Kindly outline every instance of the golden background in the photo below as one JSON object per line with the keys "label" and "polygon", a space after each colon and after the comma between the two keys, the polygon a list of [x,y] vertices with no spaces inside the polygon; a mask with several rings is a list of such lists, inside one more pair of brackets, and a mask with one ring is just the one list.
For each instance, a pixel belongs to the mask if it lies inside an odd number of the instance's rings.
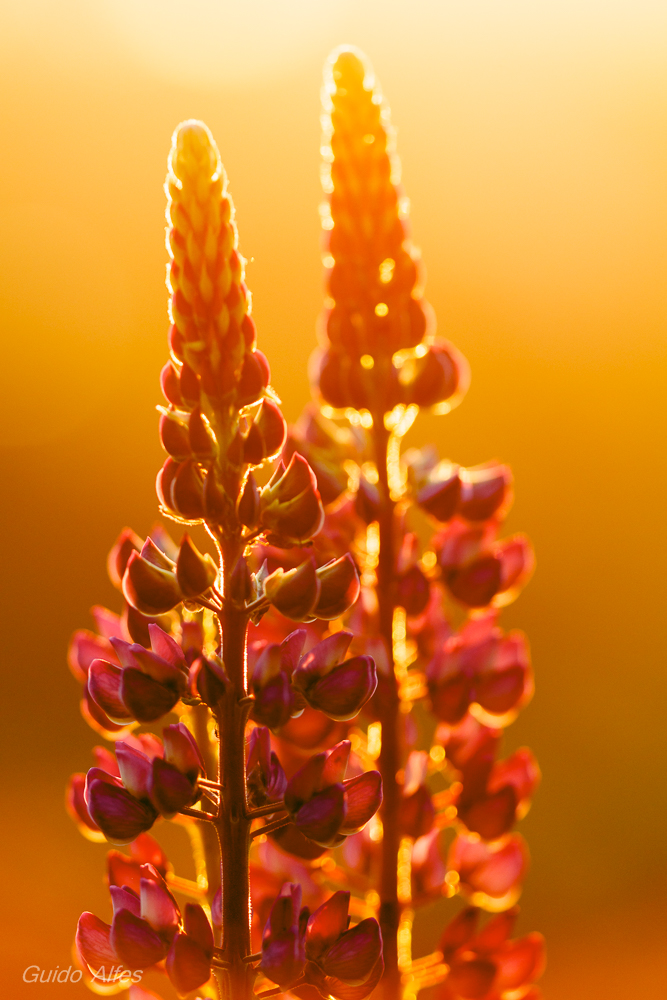
{"label": "golden background", "polygon": [[85,908],[106,916],[102,847],[85,843],[63,811],[63,791],[69,772],[89,767],[94,736],[78,715],[77,688],[64,663],[71,630],[90,624],[89,605],[116,601],[104,569],[106,552],[125,523],[146,534],[156,509],[158,371],[167,358],[163,180],[171,132],[184,117],[204,118],[217,139],[230,178],[260,338],[288,419],[294,419],[309,396],[305,370],[322,295],[319,232],[319,92],[322,62],[333,46],[347,40],[367,50],[392,109],[416,242],[422,249],[440,330],[468,356],[474,378],[466,401],[451,417],[419,418],[411,442],[436,441],[442,453],[466,464],[501,457],[515,469],[517,500],[507,530],[527,530],[537,550],[539,572],[503,622],[528,631],[536,668],[536,699],[508,733],[508,748],[529,742],[540,760],[545,781],[522,828],[534,857],[522,900],[521,930],[540,929],[548,938],[549,965],[543,983],[546,1000],[631,1000],[658,995],[667,975],[667,852],[665,590],[665,337],[667,297],[667,7],[662,0],[238,0],[25,0],[6,3],[0,13],[0,249],[3,685],[2,997],[88,996],[84,986],[23,984],[25,966],[67,967],[77,915]]}

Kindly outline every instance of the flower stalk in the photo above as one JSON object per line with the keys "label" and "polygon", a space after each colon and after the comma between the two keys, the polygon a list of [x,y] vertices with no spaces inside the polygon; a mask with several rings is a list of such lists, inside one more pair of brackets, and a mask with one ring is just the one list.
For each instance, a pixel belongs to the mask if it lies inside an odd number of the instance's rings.
{"label": "flower stalk", "polygon": [[[167,176],[171,356],[162,373],[161,441],[169,456],[156,479],[162,513],[180,525],[202,525],[215,545],[217,559],[200,551],[186,532],[178,545],[159,527],[144,541],[126,530],[109,558],[110,573],[126,602],[121,616],[97,608],[98,633],[76,633],[69,662],[83,686],[83,714],[99,733],[115,743],[115,753],[98,747],[95,767],[71,780],[69,810],[86,836],[130,847],[130,856],[111,851],[108,878],[114,910],[111,925],[86,912],[80,919],[75,946],[90,983],[105,964],[124,963],[129,971],[150,969],[167,975],[180,997],[198,991],[221,1000],[248,1000],[257,994],[274,996],[302,985],[322,996],[369,996],[382,972],[380,931],[373,917],[348,927],[347,904],[336,896],[327,900],[299,856],[316,858],[368,824],[383,798],[379,773],[358,768],[346,779],[351,744],[345,740],[310,757],[288,778],[272,745],[276,733],[307,710],[328,729],[338,719],[353,719],[375,691],[377,677],[371,656],[346,657],[351,635],[339,632],[326,636],[327,623],[345,613],[359,594],[358,575],[349,555],[317,565],[303,549],[320,530],[325,517],[314,474],[302,457],[279,461],[287,429],[269,381],[269,364],[257,348],[231,200],[217,147],[205,125],[190,120],[175,131]],[[197,884],[177,876],[149,830],[162,818],[187,825],[193,836]],[[278,610],[293,623],[317,623],[316,629],[290,628],[281,644],[255,643],[250,677],[247,630]],[[281,552],[296,545],[299,555],[288,572],[253,563],[255,551],[270,544]],[[266,847],[287,835],[271,866],[252,859],[256,841]],[[179,719],[157,733],[135,732],[137,724],[150,725],[168,715]],[[266,869],[282,868],[283,877],[266,888]],[[264,465],[272,475],[262,488],[253,473]],[[302,889],[294,874],[306,881],[310,906],[301,907]],[[178,903],[171,890],[209,903]]]}
{"label": "flower stalk", "polygon": [[[526,868],[526,849],[510,827],[527,808],[540,774],[529,750],[521,750],[505,761],[494,760],[502,732],[533,693],[526,641],[517,632],[505,637],[497,625],[497,609],[515,597],[532,571],[532,550],[522,535],[499,542],[496,537],[511,498],[509,469],[495,462],[469,470],[439,458],[433,447],[401,453],[402,440],[421,408],[446,414],[463,399],[470,378],[467,363],[453,345],[436,337],[433,313],[423,297],[423,269],[407,229],[407,200],[402,192],[389,113],[367,59],[357,50],[344,46],[332,54],[325,68],[322,180],[327,199],[321,207],[327,301],[321,324],[321,344],[311,362],[318,410],[310,406],[294,429],[289,446],[309,457],[328,505],[325,532],[348,520],[344,544],[351,545],[360,569],[363,596],[346,619],[357,632],[356,650],[374,652],[378,666],[379,686],[367,710],[373,720],[365,735],[367,752],[373,746],[384,787],[383,804],[371,835],[379,850],[360,844],[383,936],[385,971],[376,995],[383,1000],[414,1000],[421,989],[439,985],[441,1000],[472,996],[496,997],[494,973],[478,990],[443,959],[444,950],[413,960],[412,925],[416,906],[460,892],[477,906],[495,912],[513,906]],[[513,988],[527,989],[540,972],[541,943],[534,961]],[[436,718],[418,729],[411,712],[419,704]],[[419,741],[435,729],[431,742],[419,750]]]}

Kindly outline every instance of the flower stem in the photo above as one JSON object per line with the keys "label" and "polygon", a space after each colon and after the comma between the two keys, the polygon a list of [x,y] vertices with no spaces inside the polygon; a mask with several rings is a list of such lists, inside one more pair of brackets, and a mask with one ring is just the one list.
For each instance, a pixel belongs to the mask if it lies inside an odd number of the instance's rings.
{"label": "flower stem", "polygon": [[248,705],[239,703],[248,696],[247,681],[246,645],[248,614],[235,600],[231,588],[231,574],[242,552],[242,543],[236,538],[219,538],[223,560],[225,601],[220,617],[222,632],[222,654],[230,684],[228,691],[221,697],[215,709],[220,741],[220,770],[218,780],[223,787],[220,814],[216,824],[221,855],[222,905],[222,933],[221,954],[228,967],[216,972],[223,1000],[249,1000],[253,995],[254,970],[243,960],[252,953],[250,933],[251,909],[248,859],[251,821],[246,816],[245,732]]}
{"label": "flower stem", "polygon": [[397,938],[400,920],[401,906],[398,896],[397,874],[400,837],[398,826],[401,790],[395,778],[401,765],[401,727],[400,698],[394,668],[393,643],[395,552],[395,505],[389,485],[388,465],[391,434],[385,428],[382,413],[374,417],[373,432],[380,498],[379,517],[379,549],[377,571],[377,591],[380,635],[384,640],[391,667],[391,674],[380,702],[380,720],[382,728],[381,750],[378,763],[383,782],[383,801],[380,814],[383,826],[381,853],[379,922],[382,931],[385,972],[378,991],[383,1000],[400,1000],[402,991],[398,961]]}

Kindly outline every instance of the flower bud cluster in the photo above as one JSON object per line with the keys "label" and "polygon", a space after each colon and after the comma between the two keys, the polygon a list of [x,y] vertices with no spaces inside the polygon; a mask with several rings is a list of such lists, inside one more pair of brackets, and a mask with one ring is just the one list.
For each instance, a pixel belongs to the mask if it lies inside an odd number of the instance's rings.
{"label": "flower bud cluster", "polygon": [[[543,946],[538,934],[512,943],[508,939],[528,861],[527,845],[513,827],[527,812],[541,775],[532,753],[526,747],[500,758],[502,733],[533,695],[533,677],[527,641],[521,632],[504,633],[498,622],[499,609],[515,599],[533,572],[533,550],[524,535],[501,538],[501,527],[513,500],[511,470],[497,461],[467,468],[440,458],[432,446],[399,453],[401,438],[420,408],[452,409],[467,390],[468,364],[453,346],[435,338],[433,316],[423,297],[423,272],[407,229],[407,202],[401,190],[389,114],[367,60],[348,46],[333,53],[326,67],[324,91],[323,183],[327,199],[322,211],[327,298],[322,323],[322,345],[313,359],[312,376],[320,413],[310,405],[288,436],[284,454],[306,454],[325,502],[326,518],[316,546],[334,555],[350,548],[360,571],[362,593],[343,620],[354,634],[354,654],[374,656],[378,684],[363,709],[368,728],[347,729],[358,753],[378,762],[386,793],[377,820],[344,841],[342,866],[357,892],[376,894],[384,939],[386,973],[379,988],[383,1000],[398,1000],[406,983],[412,996],[433,985],[440,999],[538,995],[532,984],[541,972]],[[413,908],[457,893],[473,905],[445,931],[439,953],[412,966],[410,939]],[[293,719],[277,732],[281,740],[319,739],[317,728]],[[426,743],[427,726],[417,724],[415,706],[435,719],[435,737]],[[478,934],[475,928],[480,909],[501,913]]]}
{"label": "flower bud cluster", "polygon": [[[110,579],[122,596],[122,613],[93,608],[97,632],[78,631],[70,645],[70,668],[83,687],[83,716],[115,749],[95,748],[95,767],[70,779],[66,807],[86,838],[129,847],[130,854],[112,850],[107,861],[113,916],[110,925],[88,912],[80,918],[76,941],[78,959],[93,979],[101,966],[166,973],[180,997],[201,989],[210,996],[214,976],[223,1000],[251,1000],[258,976],[268,992],[298,982],[312,995],[362,1000],[373,990],[383,970],[378,920],[357,908],[349,927],[349,893],[326,891],[321,875],[324,854],[364,830],[382,802],[382,778],[343,736],[378,687],[373,656],[350,651],[353,634],[332,624],[349,610],[361,592],[357,564],[344,546],[319,548],[312,541],[323,528],[324,512],[315,472],[295,449],[281,457],[287,429],[269,382],[269,365],[256,343],[231,202],[217,148],[206,126],[190,120],[175,131],[167,179],[171,357],[160,378],[168,406],[160,407],[160,440],[168,456],[156,482],[162,513],[181,523],[202,523],[215,543],[217,558],[200,551],[187,533],[176,543],[159,527],[144,540],[126,529],[107,560]],[[197,881],[177,876],[158,843],[148,833],[159,820],[174,820],[187,828],[193,840]],[[303,627],[270,634],[275,620],[303,623]],[[158,996],[134,985],[134,1000]],[[275,461],[267,479],[253,471]],[[146,729],[164,718],[160,736]],[[248,627],[258,628],[248,650]],[[180,905],[174,892],[195,900]],[[299,907],[303,893],[313,911]]]}
{"label": "flower bud cluster", "polygon": [[140,878],[138,891],[128,885],[120,886],[112,884],[110,888],[113,907],[113,921],[109,925],[90,912],[83,913],[79,920],[76,937],[76,949],[81,960],[93,974],[102,968],[112,968],[119,962],[129,969],[144,972],[161,964],[180,997],[186,996],[209,980],[214,949],[213,930],[204,909],[197,903],[187,903],[182,912],[160,873],[150,863],[139,866]]}
{"label": "flower bud cluster", "polygon": [[327,344],[313,358],[315,381],[322,399],[332,408],[364,410],[379,416],[399,406],[453,405],[466,390],[469,376],[465,359],[449,342],[433,339],[431,311],[423,299],[419,257],[408,239],[406,201],[398,187],[398,167],[388,112],[370,69],[360,53],[346,48],[332,55],[325,70],[324,106],[327,116],[322,143],[325,154],[323,181],[327,199],[321,210],[326,237],[324,257],[329,303],[322,322]]}

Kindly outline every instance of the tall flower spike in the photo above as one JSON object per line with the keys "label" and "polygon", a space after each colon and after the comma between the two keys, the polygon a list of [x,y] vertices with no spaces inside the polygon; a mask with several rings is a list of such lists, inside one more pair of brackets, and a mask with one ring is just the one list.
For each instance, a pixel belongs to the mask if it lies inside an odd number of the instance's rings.
{"label": "tall flower spike", "polygon": [[[353,648],[355,654],[374,653],[379,683],[366,708],[373,718],[362,747],[378,764],[385,789],[380,822],[343,850],[348,863],[378,899],[386,971],[376,993],[378,1000],[412,1000],[421,989],[441,983],[447,997],[448,969],[438,954],[413,965],[410,934],[415,907],[441,895],[467,894],[487,910],[503,910],[518,897],[525,868],[523,851],[509,830],[527,808],[540,772],[525,749],[503,762],[495,762],[501,729],[512,721],[533,693],[528,647],[519,632],[505,636],[497,624],[497,609],[515,598],[532,571],[532,550],[523,535],[500,541],[497,535],[511,502],[511,470],[495,461],[469,470],[439,457],[432,446],[400,454],[401,440],[422,407],[445,414],[461,401],[469,382],[468,364],[454,346],[436,337],[434,317],[423,296],[423,275],[419,255],[410,240],[389,113],[367,59],[358,50],[346,47],[335,50],[325,66],[322,181],[327,199],[321,209],[327,298],[311,372],[321,411],[320,424],[307,416],[292,430],[290,448],[306,452],[331,503],[321,537],[340,538],[341,511],[345,511],[362,582],[361,598],[344,622],[363,635]],[[423,736],[410,712],[418,700],[440,720],[434,747],[418,745]],[[440,834],[447,826],[456,826],[458,847],[446,864]],[[338,465],[349,472],[347,492],[332,490],[328,470]],[[433,771],[442,772],[447,787],[437,792],[431,787]],[[480,839],[478,853],[462,849],[474,835]],[[430,520],[434,535],[423,547]]]}
{"label": "tall flower spike", "polygon": [[[187,533],[177,545],[159,528],[144,542],[125,531],[110,558],[110,574],[127,602],[125,615],[99,614],[100,637],[80,632],[69,657],[75,676],[86,685],[86,712],[99,731],[117,740],[116,757],[98,750],[96,768],[71,780],[69,810],[87,837],[136,846],[159,818],[187,824],[193,834],[197,881],[183,879],[168,871],[165,885],[150,864],[137,864],[115,851],[109,861],[114,913],[111,926],[88,914],[79,922],[78,947],[84,964],[104,957],[125,962],[130,969],[162,965],[180,997],[200,988],[210,997],[215,975],[221,1000],[252,1000],[256,976],[277,976],[278,985],[300,975],[305,962],[302,943],[285,967],[279,918],[274,923],[268,956],[260,969],[253,958],[250,850],[256,837],[291,831],[319,856],[328,844],[352,835],[370,821],[381,800],[381,783],[376,772],[326,778],[341,813],[335,825],[326,822],[326,800],[291,810],[284,798],[288,783],[267,728],[256,727],[248,741],[249,718],[282,730],[293,716],[320,714],[326,731],[357,714],[373,693],[377,681],[373,659],[363,655],[344,660],[350,636],[330,661],[296,671],[307,633],[302,629],[267,647],[248,682],[247,627],[278,607],[295,620],[318,621],[317,637],[357,599],[360,585],[355,563],[347,552],[317,562],[299,549],[321,530],[324,513],[315,475],[304,458],[294,453],[286,468],[280,459],[287,426],[269,387],[269,364],[257,349],[231,202],[217,148],[206,125],[188,120],[174,132],[167,180],[171,358],[160,379],[168,406],[161,407],[160,438],[168,456],[155,484],[164,514],[184,523],[202,522],[216,546],[217,560],[199,551]],[[259,538],[275,553],[297,546],[291,572],[271,572],[252,555]],[[153,723],[170,711],[180,720],[163,728],[164,744],[152,733],[130,736],[133,725]],[[182,918],[169,889],[207,899],[214,927],[199,902],[186,904]],[[260,490],[251,470],[273,461],[273,474]],[[348,974],[331,960],[332,973]],[[308,842],[300,826],[319,839]],[[365,997],[374,985],[365,975]]]}
{"label": "tall flower spike", "polygon": [[444,342],[431,345],[431,312],[422,295],[419,256],[410,243],[407,228],[407,200],[398,189],[399,169],[388,112],[371,69],[360,51],[344,48],[333,53],[325,68],[324,105],[329,114],[322,145],[327,150],[323,171],[324,188],[330,197],[322,210],[328,252],[325,257],[328,293],[333,303],[323,318],[329,345],[314,360],[321,398],[335,409],[367,410],[374,416],[392,411],[397,405],[452,405],[464,394],[468,381],[468,366],[457,350]]}

